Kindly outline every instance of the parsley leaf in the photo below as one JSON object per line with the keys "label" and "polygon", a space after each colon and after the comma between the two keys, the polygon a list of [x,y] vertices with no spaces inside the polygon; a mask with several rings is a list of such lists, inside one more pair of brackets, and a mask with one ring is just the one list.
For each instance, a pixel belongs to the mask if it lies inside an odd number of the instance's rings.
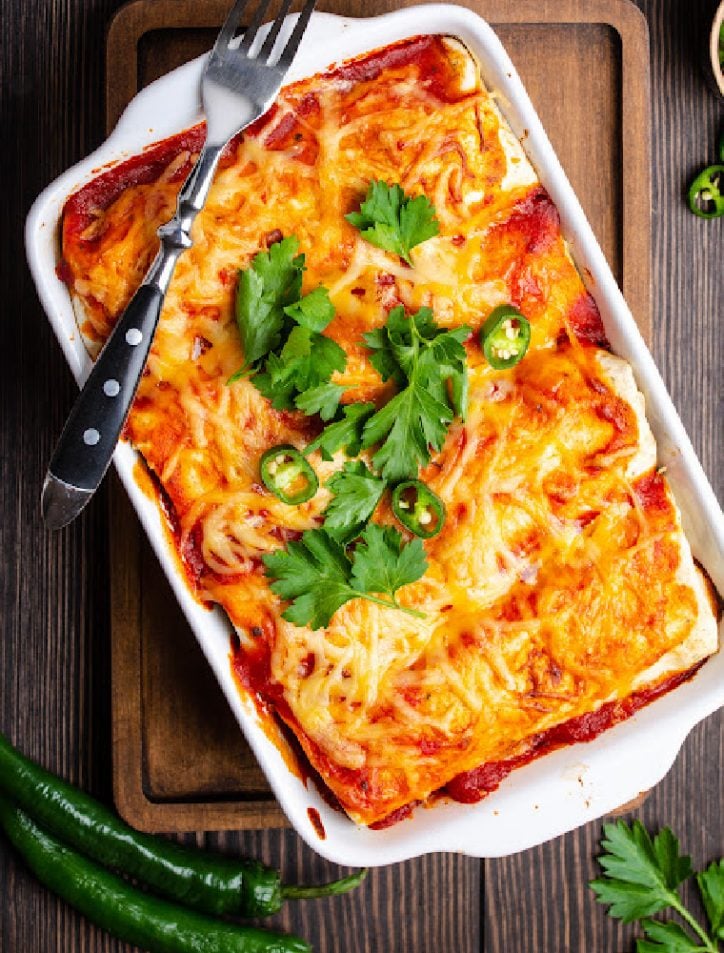
{"label": "parsley leaf", "polygon": [[370,523],[363,532],[360,544],[356,547],[352,575],[353,583],[358,590],[368,592],[385,592],[393,598],[398,589],[419,579],[428,568],[422,540],[417,538],[404,545],[402,535],[396,528]]}
{"label": "parsley leaf", "polygon": [[356,537],[373,514],[381,498],[386,486],[386,480],[375,477],[362,460],[347,461],[342,470],[336,473],[327,481],[326,486],[334,493],[334,497],[324,512],[325,519],[324,528],[337,539],[342,542],[346,542]]}
{"label": "parsley leaf", "polygon": [[711,931],[713,935],[724,941],[724,859],[712,862],[706,870],[695,875],[705,910],[711,926]]}
{"label": "parsley leaf", "polygon": [[642,926],[649,939],[645,940],[641,939],[637,940],[637,953],[700,953],[703,948],[685,932],[679,924],[672,922],[664,923],[649,919],[642,921]]}
{"label": "parsley leaf", "polygon": [[323,421],[328,421],[335,415],[342,395],[346,387],[328,382],[304,390],[294,401],[296,407],[307,415],[319,414]]}
{"label": "parsley leaf", "polygon": [[[679,855],[679,842],[669,828],[665,827],[653,838],[653,851],[659,868],[662,873],[667,887],[674,889],[690,877],[693,873],[690,857]],[[633,825],[636,830],[641,829],[644,835],[648,836],[642,824]]]}
{"label": "parsley leaf", "polygon": [[[295,405],[300,409],[305,410],[294,398],[329,383],[334,370],[343,371],[346,365],[346,355],[343,349],[333,340],[304,326],[296,325],[291,330],[279,354],[272,352],[266,360],[263,371],[254,375],[252,381],[259,391],[270,400],[276,409],[292,409]],[[331,389],[310,395],[301,403],[313,407],[321,400],[326,416],[322,419],[330,419],[334,414],[344,389],[337,385],[330,385]],[[314,409],[306,412],[313,413],[319,412]]]}
{"label": "parsley leaf", "polygon": [[[284,618],[298,626],[309,625],[314,629],[327,626],[338,608],[351,599],[363,598],[385,607],[398,609],[420,618],[421,612],[399,605],[395,593],[402,586],[415,581],[423,575],[427,567],[420,540],[404,545],[400,532],[391,527],[384,528],[369,524],[351,560],[342,545],[323,529],[307,530],[300,540],[287,543],[287,549],[262,556],[268,578],[272,579],[272,591],[292,604],[283,613]],[[383,572],[373,573],[370,566],[376,563],[385,567]],[[389,595],[390,599],[383,599],[373,593]],[[422,559],[417,551],[422,549]]]}
{"label": "parsley leaf", "polygon": [[346,366],[346,355],[344,349],[336,342],[330,338],[323,335],[310,332],[310,352],[308,362],[304,368],[303,376],[299,377],[300,381],[304,381],[305,389],[326,382],[334,371],[343,372]]}
{"label": "parsley leaf", "polygon": [[663,829],[654,842],[640,821],[634,821],[630,829],[623,821],[605,825],[602,845],[606,851],[598,860],[608,877],[591,882],[591,887],[597,893],[599,902],[611,904],[610,915],[628,922],[648,916],[672,905],[673,889],[692,873],[689,857],[678,857],[678,844],[669,829]]}
{"label": "parsley leaf", "polygon": [[245,356],[245,365],[228,380],[231,384],[252,369],[252,382],[277,410],[299,409],[308,414],[319,413],[323,420],[330,420],[336,412],[344,388],[329,381],[334,371],[343,371],[346,365],[346,353],[336,342],[321,333],[334,317],[335,312],[327,288],[320,286],[301,297],[302,276],[305,269],[305,255],[297,255],[298,241],[293,235],[269,246],[268,252],[258,252],[248,269],[240,272],[236,298],[236,316]]}
{"label": "parsley leaf", "polygon": [[299,298],[305,259],[303,254],[297,255],[298,241],[294,236],[290,236],[270,246],[267,252],[260,252],[253,258],[250,268],[240,272],[236,296],[235,313],[244,352],[244,370],[250,367],[278,345],[285,320],[284,309]]}
{"label": "parsley leaf", "polygon": [[289,372],[291,370],[278,355],[272,352],[267,359],[264,372],[258,372],[251,378],[254,385],[262,395],[271,401],[273,407],[278,410],[291,409],[293,405],[293,400],[296,389],[293,374]]}
{"label": "parsley leaf", "polygon": [[346,356],[342,347],[330,338],[297,325],[292,330],[279,356],[285,367],[285,373],[293,377],[299,392],[326,382],[334,371],[343,371],[346,365]]}
{"label": "parsley leaf", "polygon": [[608,912],[610,916],[621,920],[627,923],[655,914],[669,905],[668,897],[660,895],[645,886],[628,883],[623,883],[613,879],[601,878],[591,882],[590,886],[597,895],[597,900],[603,904],[610,904]]}
{"label": "parsley leaf", "polygon": [[362,447],[367,448],[381,441],[382,445],[373,458],[374,464],[386,478],[392,482],[415,478],[419,469],[430,460],[429,444],[439,451],[453,415],[449,408],[435,400],[424,388],[413,381],[407,388],[393,398],[367,422],[364,429]]}
{"label": "parsley leaf", "polygon": [[379,248],[395,253],[411,265],[410,252],[415,246],[438,234],[439,226],[433,206],[423,194],[414,198],[406,195],[399,184],[389,185],[380,180],[374,180],[370,183],[365,200],[361,203],[360,211],[347,214],[346,219],[360,231],[364,239]]}
{"label": "parsley leaf", "polygon": [[324,330],[334,317],[335,311],[329,297],[328,289],[323,286],[319,286],[308,294],[284,308],[284,313],[293,319],[297,324],[315,332],[320,332]]}
{"label": "parsley leaf", "polygon": [[319,449],[323,459],[331,460],[334,454],[341,449],[345,449],[348,456],[354,456],[359,453],[363,426],[366,420],[371,416],[376,406],[372,403],[352,403],[343,407],[343,418],[328,425],[317,438],[305,448],[304,454],[308,455]]}
{"label": "parsley leaf", "polygon": [[430,461],[430,447],[439,451],[456,412],[464,417],[467,394],[467,374],[466,353],[462,343],[471,331],[465,326],[446,331],[435,324],[431,309],[423,307],[416,315],[406,316],[403,306],[390,310],[385,327],[365,334],[365,342],[372,352],[371,362],[385,380],[392,378],[403,388],[364,425],[362,448],[368,448],[378,443],[382,443],[373,460],[375,466],[390,483],[416,477],[419,469]]}
{"label": "parsley leaf", "polygon": [[304,532],[300,541],[290,541],[285,549],[262,556],[268,577],[275,579],[271,586],[272,592],[293,603],[283,612],[283,617],[298,626],[309,625],[314,629],[328,625],[335,611],[342,605],[357,595],[349,584],[351,564],[340,544],[320,528]]}
{"label": "parsley leaf", "polygon": [[[388,334],[388,325],[364,334],[365,345],[372,353],[370,361],[381,377],[384,382],[391,378],[400,386],[404,386],[406,378],[391,349]],[[404,314],[404,308],[398,307],[390,310],[387,321],[389,323],[394,313],[400,311]]]}
{"label": "parsley leaf", "polygon": [[[706,911],[712,927],[712,935],[708,934],[684,905],[676,888],[693,875],[690,858],[680,854],[678,841],[669,828],[662,829],[653,839],[639,821],[634,821],[630,827],[623,821],[604,825],[603,853],[597,860],[607,875],[589,883],[598,901],[609,906],[608,914],[627,923],[640,919],[647,939],[637,939],[637,953],[717,953],[724,915],[724,861],[715,862],[705,871],[696,875]],[[676,911],[695,935],[695,940],[676,922],[660,922],[649,918],[667,907]]]}
{"label": "parsley leaf", "polygon": [[677,840],[668,828],[663,829],[653,841],[644,826],[638,821],[634,821],[630,828],[623,822],[605,825],[602,845],[607,852],[599,858],[599,863],[609,876],[625,882],[638,884],[667,893],[693,874],[689,857],[679,857]]}

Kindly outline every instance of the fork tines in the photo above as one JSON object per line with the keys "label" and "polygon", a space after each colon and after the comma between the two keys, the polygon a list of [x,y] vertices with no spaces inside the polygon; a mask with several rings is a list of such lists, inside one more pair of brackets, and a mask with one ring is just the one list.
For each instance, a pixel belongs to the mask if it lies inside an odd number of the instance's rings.
{"label": "fork tines", "polygon": [[237,0],[230,12],[216,40],[214,51],[221,55],[226,54],[237,35],[243,36],[237,50],[248,59],[254,59],[285,71],[291,64],[316,3],[316,0],[306,0],[301,10],[293,31],[280,51],[278,58],[274,61],[274,49],[285,19],[289,13],[294,0],[282,0],[280,8],[261,47],[252,56],[250,53],[273,0],[258,0],[248,26],[244,26],[242,22],[245,13],[250,12],[250,0]]}

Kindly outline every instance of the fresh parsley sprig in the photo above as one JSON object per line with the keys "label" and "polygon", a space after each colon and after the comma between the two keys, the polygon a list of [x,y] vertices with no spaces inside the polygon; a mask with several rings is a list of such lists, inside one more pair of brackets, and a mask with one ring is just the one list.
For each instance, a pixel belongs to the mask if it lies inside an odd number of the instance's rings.
{"label": "fresh parsley sprig", "polygon": [[[286,548],[262,557],[273,592],[291,603],[282,615],[295,625],[327,626],[338,607],[357,597],[419,617],[425,614],[398,603],[398,589],[421,578],[428,567],[421,538],[406,543],[397,528],[369,523],[388,483],[416,477],[419,467],[429,461],[432,448],[439,450],[455,413],[464,418],[467,399],[467,365],[463,342],[471,332],[466,326],[447,331],[437,326],[428,307],[408,317],[403,307],[392,309],[384,327],[364,336],[373,364],[384,380],[393,378],[400,391],[379,411],[372,402],[347,404],[335,421],[344,388],[331,382],[332,373],[346,368],[345,351],[322,333],[335,314],[327,292],[322,286],[301,297],[304,256],[297,254],[298,242],[290,236],[256,256],[250,269],[240,275],[236,314],[247,360],[241,373],[251,373],[254,385],[279,409],[294,407],[332,422],[303,450],[306,456],[317,450],[326,460],[342,449],[354,457],[364,448],[377,447],[373,462],[376,474],[361,460],[350,461],[327,482],[333,497],[324,514],[324,527],[306,531],[298,541],[289,542]],[[388,232],[375,223],[369,240],[398,252],[408,261],[410,248],[438,231],[432,208],[424,197],[409,200],[400,189],[375,182],[361,212],[370,215],[384,206]]]}
{"label": "fresh parsley sprig", "polygon": [[428,567],[421,541],[417,539],[405,544],[400,533],[392,527],[384,527],[370,523],[362,533],[360,540],[350,557],[342,544],[323,529],[307,530],[299,541],[288,542],[286,549],[264,555],[263,559],[268,577],[272,579],[271,589],[283,599],[292,601],[282,617],[299,626],[308,625],[315,629],[327,626],[337,609],[352,599],[361,598],[385,607],[397,609],[419,618],[423,613],[400,604],[395,596],[400,588],[419,579]]}
{"label": "fresh parsley sprig", "polygon": [[342,417],[326,426],[319,435],[303,450],[306,456],[318,450],[324,460],[331,460],[334,454],[343,448],[348,456],[355,456],[359,454],[364,424],[375,411],[374,402],[346,404],[342,409]]}
{"label": "fresh parsley sprig", "polygon": [[255,256],[250,267],[240,273],[236,299],[236,318],[245,355],[245,365],[229,379],[231,383],[249,372],[255,386],[279,410],[296,408],[309,415],[319,413],[323,420],[330,420],[336,412],[345,387],[330,382],[332,374],[346,367],[346,353],[336,342],[322,333],[334,317],[335,312],[326,288],[319,286],[306,295],[301,295],[302,278],[305,267],[305,256],[298,253],[299,243],[295,236],[288,236]]}
{"label": "fresh parsley sprig", "polygon": [[259,391],[279,410],[297,408],[305,412],[318,413],[326,420],[334,416],[345,387],[331,383],[330,377],[334,371],[343,371],[346,365],[345,351],[332,339],[302,326],[295,326],[290,331],[286,341],[278,354],[273,352],[267,358],[263,371],[255,374],[251,380]]}
{"label": "fresh parsley sprig", "polygon": [[267,252],[260,252],[253,258],[250,268],[240,271],[235,304],[235,314],[244,352],[245,365],[234,377],[240,376],[280,344],[281,333],[285,323],[285,308],[300,298],[305,256],[298,254],[298,240],[292,235],[270,246]]}
{"label": "fresh parsley sprig", "polygon": [[435,209],[425,195],[414,197],[407,196],[399,184],[390,185],[380,180],[373,180],[369,185],[365,200],[361,203],[359,211],[347,214],[345,218],[360,231],[364,239],[373,245],[396,254],[412,265],[410,255],[411,249],[439,233],[439,224],[435,216]]}
{"label": "fresh parsley sprig", "polygon": [[295,407],[308,416],[318,414],[323,421],[329,421],[336,413],[345,387],[328,381],[305,389],[295,399]]}
{"label": "fresh parsley sprig", "polygon": [[465,417],[468,385],[466,353],[462,342],[471,334],[467,325],[448,330],[436,326],[431,309],[423,307],[415,315],[407,316],[403,306],[390,310],[385,326],[364,335],[367,346],[373,353],[371,361],[384,380],[393,378],[401,390],[365,423],[362,435],[362,449],[381,444],[373,459],[374,465],[390,483],[416,478],[419,468],[429,463],[432,448],[439,451],[455,414]]}
{"label": "fresh parsley sprig", "polygon": [[[719,953],[719,942],[724,940],[724,860],[715,861],[706,870],[696,874],[696,880],[709,923],[709,931],[705,930],[683,903],[677,888],[694,874],[690,858],[679,854],[679,843],[669,828],[663,828],[653,839],[639,821],[634,821],[630,827],[623,821],[604,825],[604,837],[601,842],[605,852],[597,858],[606,875],[589,883],[598,901],[609,906],[608,914],[627,923],[639,920],[647,939],[637,939],[637,953]],[[650,918],[666,908],[676,911],[695,936],[674,921],[661,922]]]}
{"label": "fresh parsley sprig", "polygon": [[387,485],[385,480],[375,476],[361,459],[346,462],[342,470],[334,474],[326,483],[327,488],[335,495],[324,512],[324,529],[341,542],[346,543],[358,536],[366,523],[370,520],[381,499]]}

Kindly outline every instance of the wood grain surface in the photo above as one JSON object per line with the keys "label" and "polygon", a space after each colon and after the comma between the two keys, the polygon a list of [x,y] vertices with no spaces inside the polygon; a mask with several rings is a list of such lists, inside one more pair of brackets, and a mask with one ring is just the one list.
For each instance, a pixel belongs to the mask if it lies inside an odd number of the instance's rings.
{"label": "wood grain surface", "polygon": [[[47,535],[40,522],[38,499],[47,460],[74,398],[75,387],[36,298],[22,252],[22,222],[34,197],[52,178],[103,140],[103,35],[118,0],[3,0],[1,21],[0,126],[4,132],[0,161],[4,219],[0,260],[0,298],[4,306],[0,376],[0,582],[0,728],[27,753],[110,803],[109,557],[105,490],[80,520],[62,534]],[[595,823],[546,845],[510,858],[482,863],[453,855],[437,855],[374,871],[363,888],[350,897],[289,908],[276,922],[302,932],[322,953],[626,953],[633,950],[633,929],[616,925],[595,905],[584,883],[596,871],[593,858],[600,825]],[[695,169],[713,160],[715,139],[722,122],[721,103],[707,91],[699,70],[702,40],[712,4],[703,0],[640,0],[651,34],[653,144],[654,355],[715,489],[724,495],[721,383],[724,220],[705,223],[688,214],[681,195]],[[671,824],[698,865],[723,852],[724,731],[721,715],[707,719],[690,734],[673,768],[636,815],[652,826]],[[105,935],[37,885],[4,842],[0,840],[0,952],[13,953],[131,953],[129,948]],[[290,830],[190,836],[183,839],[232,853],[248,853],[280,866],[288,879],[331,876],[337,869],[315,856]]]}
{"label": "wood grain surface", "polygon": [[[121,814],[142,830],[183,832],[199,829],[249,829],[284,826],[285,820],[212,677],[205,669],[203,657],[120,487],[111,497],[110,539],[114,569],[111,585],[112,695],[114,800]],[[527,89],[645,335],[650,338],[650,124],[647,28],[639,10],[627,3],[586,2],[549,5],[472,0],[470,4],[493,24],[522,76]],[[109,131],[139,88],[207,49],[226,13],[227,0],[209,0],[201,6],[194,0],[133,0],[114,16],[106,40],[106,121]],[[358,0],[326,0],[329,10],[357,15],[363,12]],[[369,14],[387,12],[391,0],[367,0],[363,10]],[[594,50],[596,70],[589,68],[589,52]]]}

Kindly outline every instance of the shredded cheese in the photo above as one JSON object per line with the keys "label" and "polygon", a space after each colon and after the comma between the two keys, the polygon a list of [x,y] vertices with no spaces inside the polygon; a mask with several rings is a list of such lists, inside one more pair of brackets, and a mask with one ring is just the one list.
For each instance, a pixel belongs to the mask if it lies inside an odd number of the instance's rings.
{"label": "shredded cheese", "polygon": [[[219,172],[193,232],[194,246],[180,259],[126,432],[162,483],[178,521],[179,547],[199,594],[223,606],[239,632],[243,657],[263,661],[275,702],[312,761],[353,819],[369,824],[442,787],[460,772],[519,753],[542,731],[694,663],[716,649],[715,622],[664,480],[652,474],[656,450],[631,370],[602,347],[600,318],[568,254],[555,209],[461,44],[432,37],[407,41],[382,65],[315,77],[285,88],[269,118],[237,144]],[[399,591],[402,602],[425,613],[421,619],[359,599],[347,603],[317,632],[287,622],[263,572],[261,558],[320,523],[329,490],[294,508],[278,501],[259,483],[258,458],[273,444],[306,445],[318,424],[301,414],[276,412],[247,378],[227,383],[244,359],[232,309],[238,269],[281,234],[296,234],[306,258],[305,290],[326,284],[337,315],[326,332],[347,350],[347,369],[334,379],[348,388],[344,400],[382,400],[389,392],[372,366],[361,336],[382,323],[392,306],[431,307],[443,326],[471,325],[468,418],[451,426],[445,446],[421,476],[446,504],[444,531],[426,543],[429,568],[422,580]],[[192,152],[170,148],[166,164],[151,181],[127,182],[110,203],[94,203],[92,190],[66,212],[63,248],[81,326],[94,351],[109,332],[156,250],[156,227],[170,215]],[[400,183],[409,194],[426,194],[435,205],[441,234],[412,250],[413,268],[363,240],[343,217],[358,204],[371,178]],[[513,302],[533,327],[529,354],[511,371],[496,371],[487,364],[477,343],[478,332],[494,305]],[[311,457],[322,486],[346,458],[325,461]],[[392,521],[388,502],[382,502],[375,519]]]}

